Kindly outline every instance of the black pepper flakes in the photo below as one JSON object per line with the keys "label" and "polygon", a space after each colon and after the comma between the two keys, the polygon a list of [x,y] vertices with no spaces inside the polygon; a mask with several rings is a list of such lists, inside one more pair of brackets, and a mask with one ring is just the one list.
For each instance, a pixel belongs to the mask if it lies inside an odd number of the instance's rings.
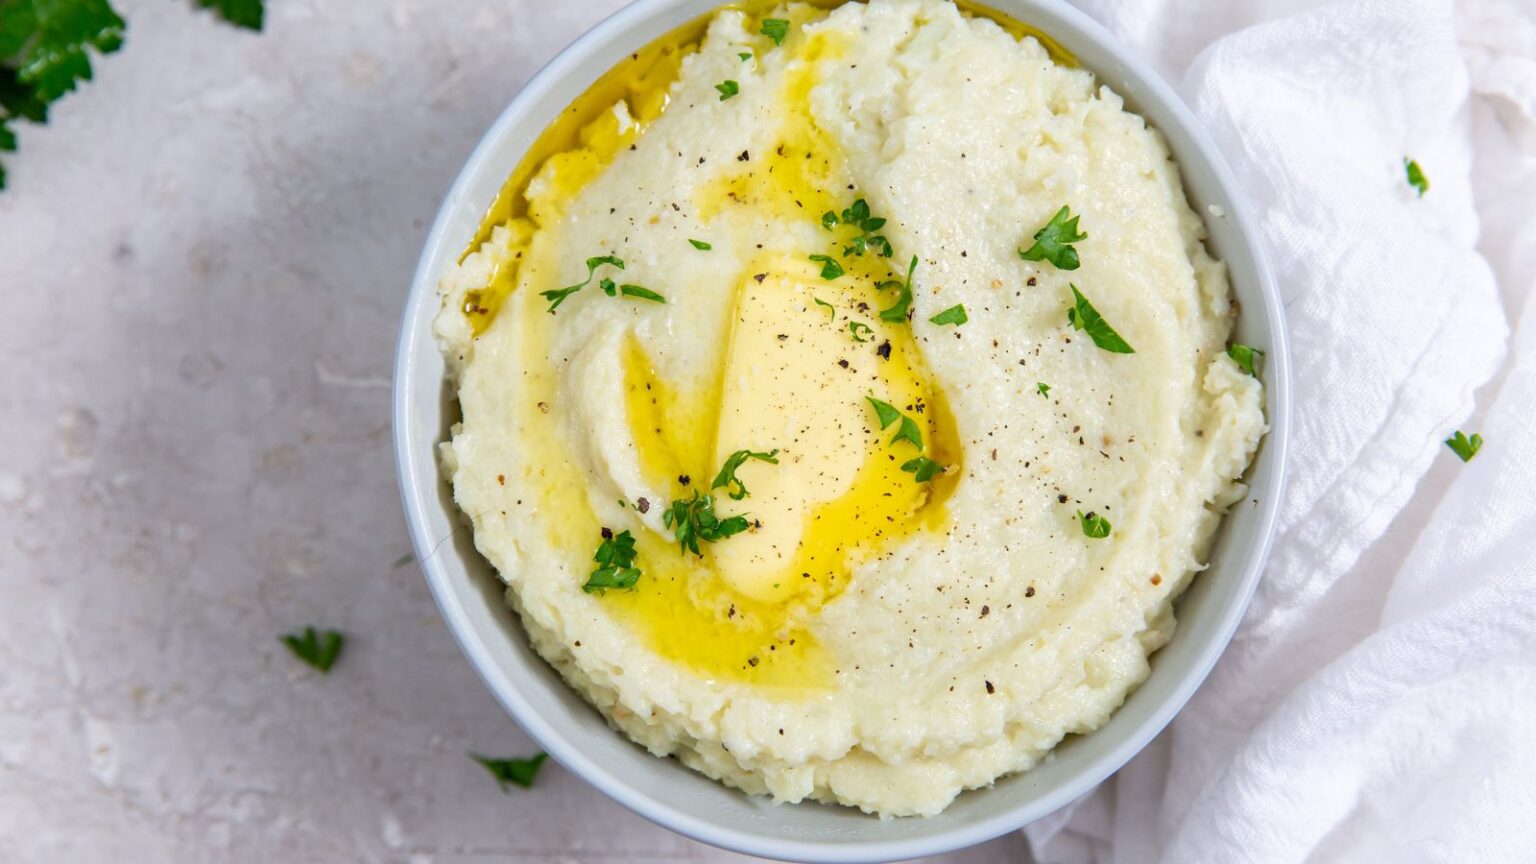
{"label": "black pepper flakes", "polygon": [[993,684],[989,681],[984,681],[986,691],[990,695],[995,694],[995,688]]}
{"label": "black pepper flakes", "polygon": [[650,504],[647,498],[642,497],[637,499],[636,504],[636,509],[643,514],[647,513],[650,507]]}
{"label": "black pepper flakes", "polygon": [[600,531],[601,537],[605,540],[610,540],[614,537],[612,530],[607,527],[602,527]]}
{"label": "black pepper flakes", "polygon": [[889,359],[892,352],[892,347],[890,341],[886,340],[879,345],[876,350],[877,355],[883,359]]}
{"label": "black pepper flakes", "polygon": [[1035,596],[1035,588],[1031,585],[1026,588],[1024,597],[1029,598]]}

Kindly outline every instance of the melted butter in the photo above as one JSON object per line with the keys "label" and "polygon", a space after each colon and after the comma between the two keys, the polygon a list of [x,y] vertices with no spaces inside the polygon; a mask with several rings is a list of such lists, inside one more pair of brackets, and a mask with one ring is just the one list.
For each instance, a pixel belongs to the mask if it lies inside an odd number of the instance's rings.
{"label": "melted butter", "polygon": [[[634,528],[642,577],[632,591],[607,591],[599,606],[642,637],[652,649],[707,678],[803,692],[831,685],[834,663],[805,627],[819,609],[846,588],[853,572],[906,536],[947,529],[945,502],[961,476],[962,454],[957,430],[942,391],[932,385],[908,326],[883,323],[876,312],[895,298],[874,288],[881,281],[904,278],[906,268],[872,254],[845,258],[839,254],[846,236],[832,235],[825,251],[841,260],[848,274],[835,283],[812,282],[813,293],[839,307],[832,325],[845,334],[850,316],[874,329],[872,342],[849,347],[871,352],[857,361],[881,370],[869,390],[920,422],[929,455],[950,469],[925,485],[899,468],[915,451],[908,445],[887,446],[895,427],[874,434],[873,416],[862,417],[851,475],[779,512],[800,521],[794,542],[778,549],[789,562],[736,580],[722,577],[721,547],[706,546],[704,557],[681,554],[672,537]],[[708,25],[708,17],[696,20],[632,55],[598,80],[540,135],[501,190],[469,248],[477,249],[499,224],[511,229],[506,250],[490,284],[465,304],[481,333],[507,301],[536,233],[665,111],[669,89]],[[836,58],[843,48],[827,34],[805,38],[799,27],[842,2],[816,0],[790,12],[796,23],[784,48],[798,54],[784,84],[785,120],[774,153],[752,170],[720,178],[700,194],[701,215],[707,219],[731,207],[747,207],[770,218],[819,220],[819,213],[848,205],[842,162],[832,141],[810,118],[809,95],[822,61]],[[721,379],[694,392],[678,392],[657,374],[637,340],[631,338],[623,354],[627,415],[647,484],[683,498],[682,474],[704,489],[739,434],[742,447],[773,447],[774,441],[756,442],[758,431],[721,425],[731,344],[722,345]],[[530,450],[526,477],[552,542],[586,573],[601,527],[588,496],[589,480],[571,452],[560,408],[545,413],[538,404],[555,405],[556,380],[547,352],[554,318],[543,314],[543,300],[530,290],[520,299],[522,367],[520,440]],[[1038,38],[1058,63],[1075,65],[1070,56],[1040,31],[969,0],[956,0],[964,15],[993,19],[1012,35]],[[755,494],[740,503],[716,494],[720,513],[752,512],[766,501],[772,466],[749,462],[741,473]],[[754,0],[732,6],[762,19],[779,4]],[[750,558],[754,534],[727,540]],[[872,356],[882,341],[891,344],[889,360]],[[759,51],[774,50],[765,37]]]}

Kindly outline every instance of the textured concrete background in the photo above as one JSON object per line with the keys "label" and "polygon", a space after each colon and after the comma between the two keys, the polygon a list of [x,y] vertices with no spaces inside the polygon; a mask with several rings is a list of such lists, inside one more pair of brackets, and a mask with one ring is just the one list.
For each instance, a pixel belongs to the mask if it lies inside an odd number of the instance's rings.
{"label": "textured concrete background", "polygon": [[[407,550],[390,449],[389,376],[399,311],[427,227],[452,178],[481,133],[540,64],[621,2],[613,0],[271,0],[266,34],[249,35],[167,0],[116,0],[131,25],[123,51],[96,64],[97,80],[59,104],[49,127],[23,127],[9,188],[0,198],[0,627],[0,862],[331,861],[746,861],[675,836],[628,813],[551,763],[533,791],[503,795],[464,751],[526,755],[533,746],[482,687],[446,631],[413,564],[394,564]],[[310,623],[345,630],[348,648],[329,678],[298,665],[274,637]],[[936,860],[977,863],[1027,860],[1020,836]]]}

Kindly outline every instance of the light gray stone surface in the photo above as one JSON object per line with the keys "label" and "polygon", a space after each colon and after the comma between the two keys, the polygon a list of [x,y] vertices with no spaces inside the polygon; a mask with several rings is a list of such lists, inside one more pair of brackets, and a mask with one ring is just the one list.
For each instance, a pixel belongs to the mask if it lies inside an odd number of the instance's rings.
{"label": "light gray stone surface", "polygon": [[[413,564],[395,564],[407,550],[390,449],[389,376],[399,311],[429,220],[467,153],[520,85],[561,47],[620,3],[612,0],[271,0],[266,34],[238,32],[178,1],[117,0],[131,25],[123,52],[97,63],[97,80],[59,104],[49,127],[24,127],[0,210],[0,710],[0,862],[605,861],[646,862],[746,860],[685,840],[626,812],[556,766],[547,767],[534,791],[503,795],[465,751],[526,755],[533,746],[481,686],[444,627]],[[348,648],[329,678],[296,664],[274,637],[309,623],[345,630]],[[935,861],[1026,861],[1023,838],[1013,837]]]}

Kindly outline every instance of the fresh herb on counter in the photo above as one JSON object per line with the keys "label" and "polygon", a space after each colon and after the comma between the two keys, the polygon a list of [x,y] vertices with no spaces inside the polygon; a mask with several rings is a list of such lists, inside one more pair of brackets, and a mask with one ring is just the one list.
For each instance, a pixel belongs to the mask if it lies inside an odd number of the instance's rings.
{"label": "fresh herb on counter", "polygon": [[1404,156],[1403,161],[1408,184],[1416,190],[1419,197],[1423,197],[1428,190],[1430,184],[1416,160]]}
{"label": "fresh herb on counter", "polygon": [[531,787],[540,768],[548,757],[546,753],[541,752],[530,758],[526,759],[511,758],[503,759],[492,758],[473,753],[467,754],[473,759],[487,769],[495,779],[503,792],[510,792],[510,784],[526,789]]}
{"label": "fresh herb on counter", "polygon": [[789,25],[789,20],[769,18],[762,21],[760,32],[769,37],[777,46],[781,46],[787,34]]}
{"label": "fresh herb on counter", "polygon": [[1108,324],[1076,286],[1069,283],[1075,299],[1075,306],[1068,310],[1068,321],[1077,330],[1087,332],[1097,346],[1106,351],[1113,353],[1130,354],[1135,353],[1134,349]]}
{"label": "fresh herb on counter", "polygon": [[582,589],[589,593],[600,593],[607,589],[624,589],[633,588],[642,573],[635,565],[635,540],[628,530],[615,534],[606,527],[603,531],[603,539],[593,559],[598,566],[592,571]]}
{"label": "fresh herb on counter", "polygon": [[844,275],[844,269],[837,261],[830,256],[822,254],[808,256],[810,261],[823,264],[820,276],[825,280],[832,281]]}
{"label": "fresh herb on counter", "polygon": [[1077,515],[1080,521],[1084,535],[1092,539],[1102,539],[1110,535],[1111,527],[1109,521],[1091,511],[1085,514],[1081,511],[1077,511]]}
{"label": "fresh herb on counter", "polygon": [[914,255],[911,260],[905,281],[887,280],[877,284],[877,291],[882,291],[892,287],[899,289],[898,299],[892,306],[880,312],[879,317],[883,320],[889,322],[905,322],[908,317],[910,306],[913,300],[912,279],[919,259]]}
{"label": "fresh herb on counter", "polygon": [[719,84],[715,85],[715,89],[720,92],[720,101],[725,101],[739,94],[739,83],[733,80],[727,80]]}
{"label": "fresh herb on counter", "polygon": [[691,500],[675,499],[663,516],[663,525],[672,529],[680,548],[701,556],[699,541],[716,542],[747,530],[750,524],[743,514],[720,520],[714,513],[714,500],[712,495],[701,495],[696,489]]}
{"label": "fresh herb on counter", "polygon": [[1047,260],[1060,270],[1076,270],[1080,265],[1080,260],[1073,244],[1087,238],[1087,234],[1078,232],[1078,216],[1069,216],[1069,206],[1063,206],[1042,229],[1034,235],[1034,244],[1028,249],[1018,253],[1023,260],[1032,261]]}
{"label": "fresh herb on counter", "polygon": [[1456,454],[1464,463],[1469,461],[1476,456],[1483,444],[1483,437],[1479,434],[1475,433],[1468,437],[1464,432],[1457,430],[1452,437],[1445,440],[1444,444]]}
{"label": "fresh herb on counter", "polygon": [[778,464],[777,456],[778,448],[767,452],[757,452],[743,449],[734,452],[726,460],[723,466],[712,482],[711,488],[726,488],[728,496],[734,500],[742,500],[750,494],[746,486],[736,475],[736,471],[749,459],[761,461],[772,464]]}
{"label": "fresh herb on counter", "polygon": [[[90,53],[109,54],[122,47],[127,24],[107,0],[0,0],[0,152],[16,152],[18,143],[12,123],[24,120],[39,124],[47,123],[49,106],[82,82],[93,77]],[[262,28],[263,0],[196,0],[201,7],[214,9],[227,22],[254,30]],[[6,173],[0,164],[0,189],[5,188]]]}
{"label": "fresh herb on counter", "polygon": [[930,323],[937,325],[963,325],[969,320],[963,304],[958,304],[945,310],[930,318]]}
{"label": "fresh herb on counter", "polygon": [[322,634],[317,632],[313,627],[306,627],[302,634],[291,634],[280,637],[280,641],[299,659],[323,673],[328,673],[342,650],[344,643],[344,636],[336,631],[326,631]]}
{"label": "fresh herb on counter", "polygon": [[1227,350],[1228,356],[1247,374],[1257,377],[1256,361],[1264,356],[1264,351],[1239,343],[1233,343]]}

